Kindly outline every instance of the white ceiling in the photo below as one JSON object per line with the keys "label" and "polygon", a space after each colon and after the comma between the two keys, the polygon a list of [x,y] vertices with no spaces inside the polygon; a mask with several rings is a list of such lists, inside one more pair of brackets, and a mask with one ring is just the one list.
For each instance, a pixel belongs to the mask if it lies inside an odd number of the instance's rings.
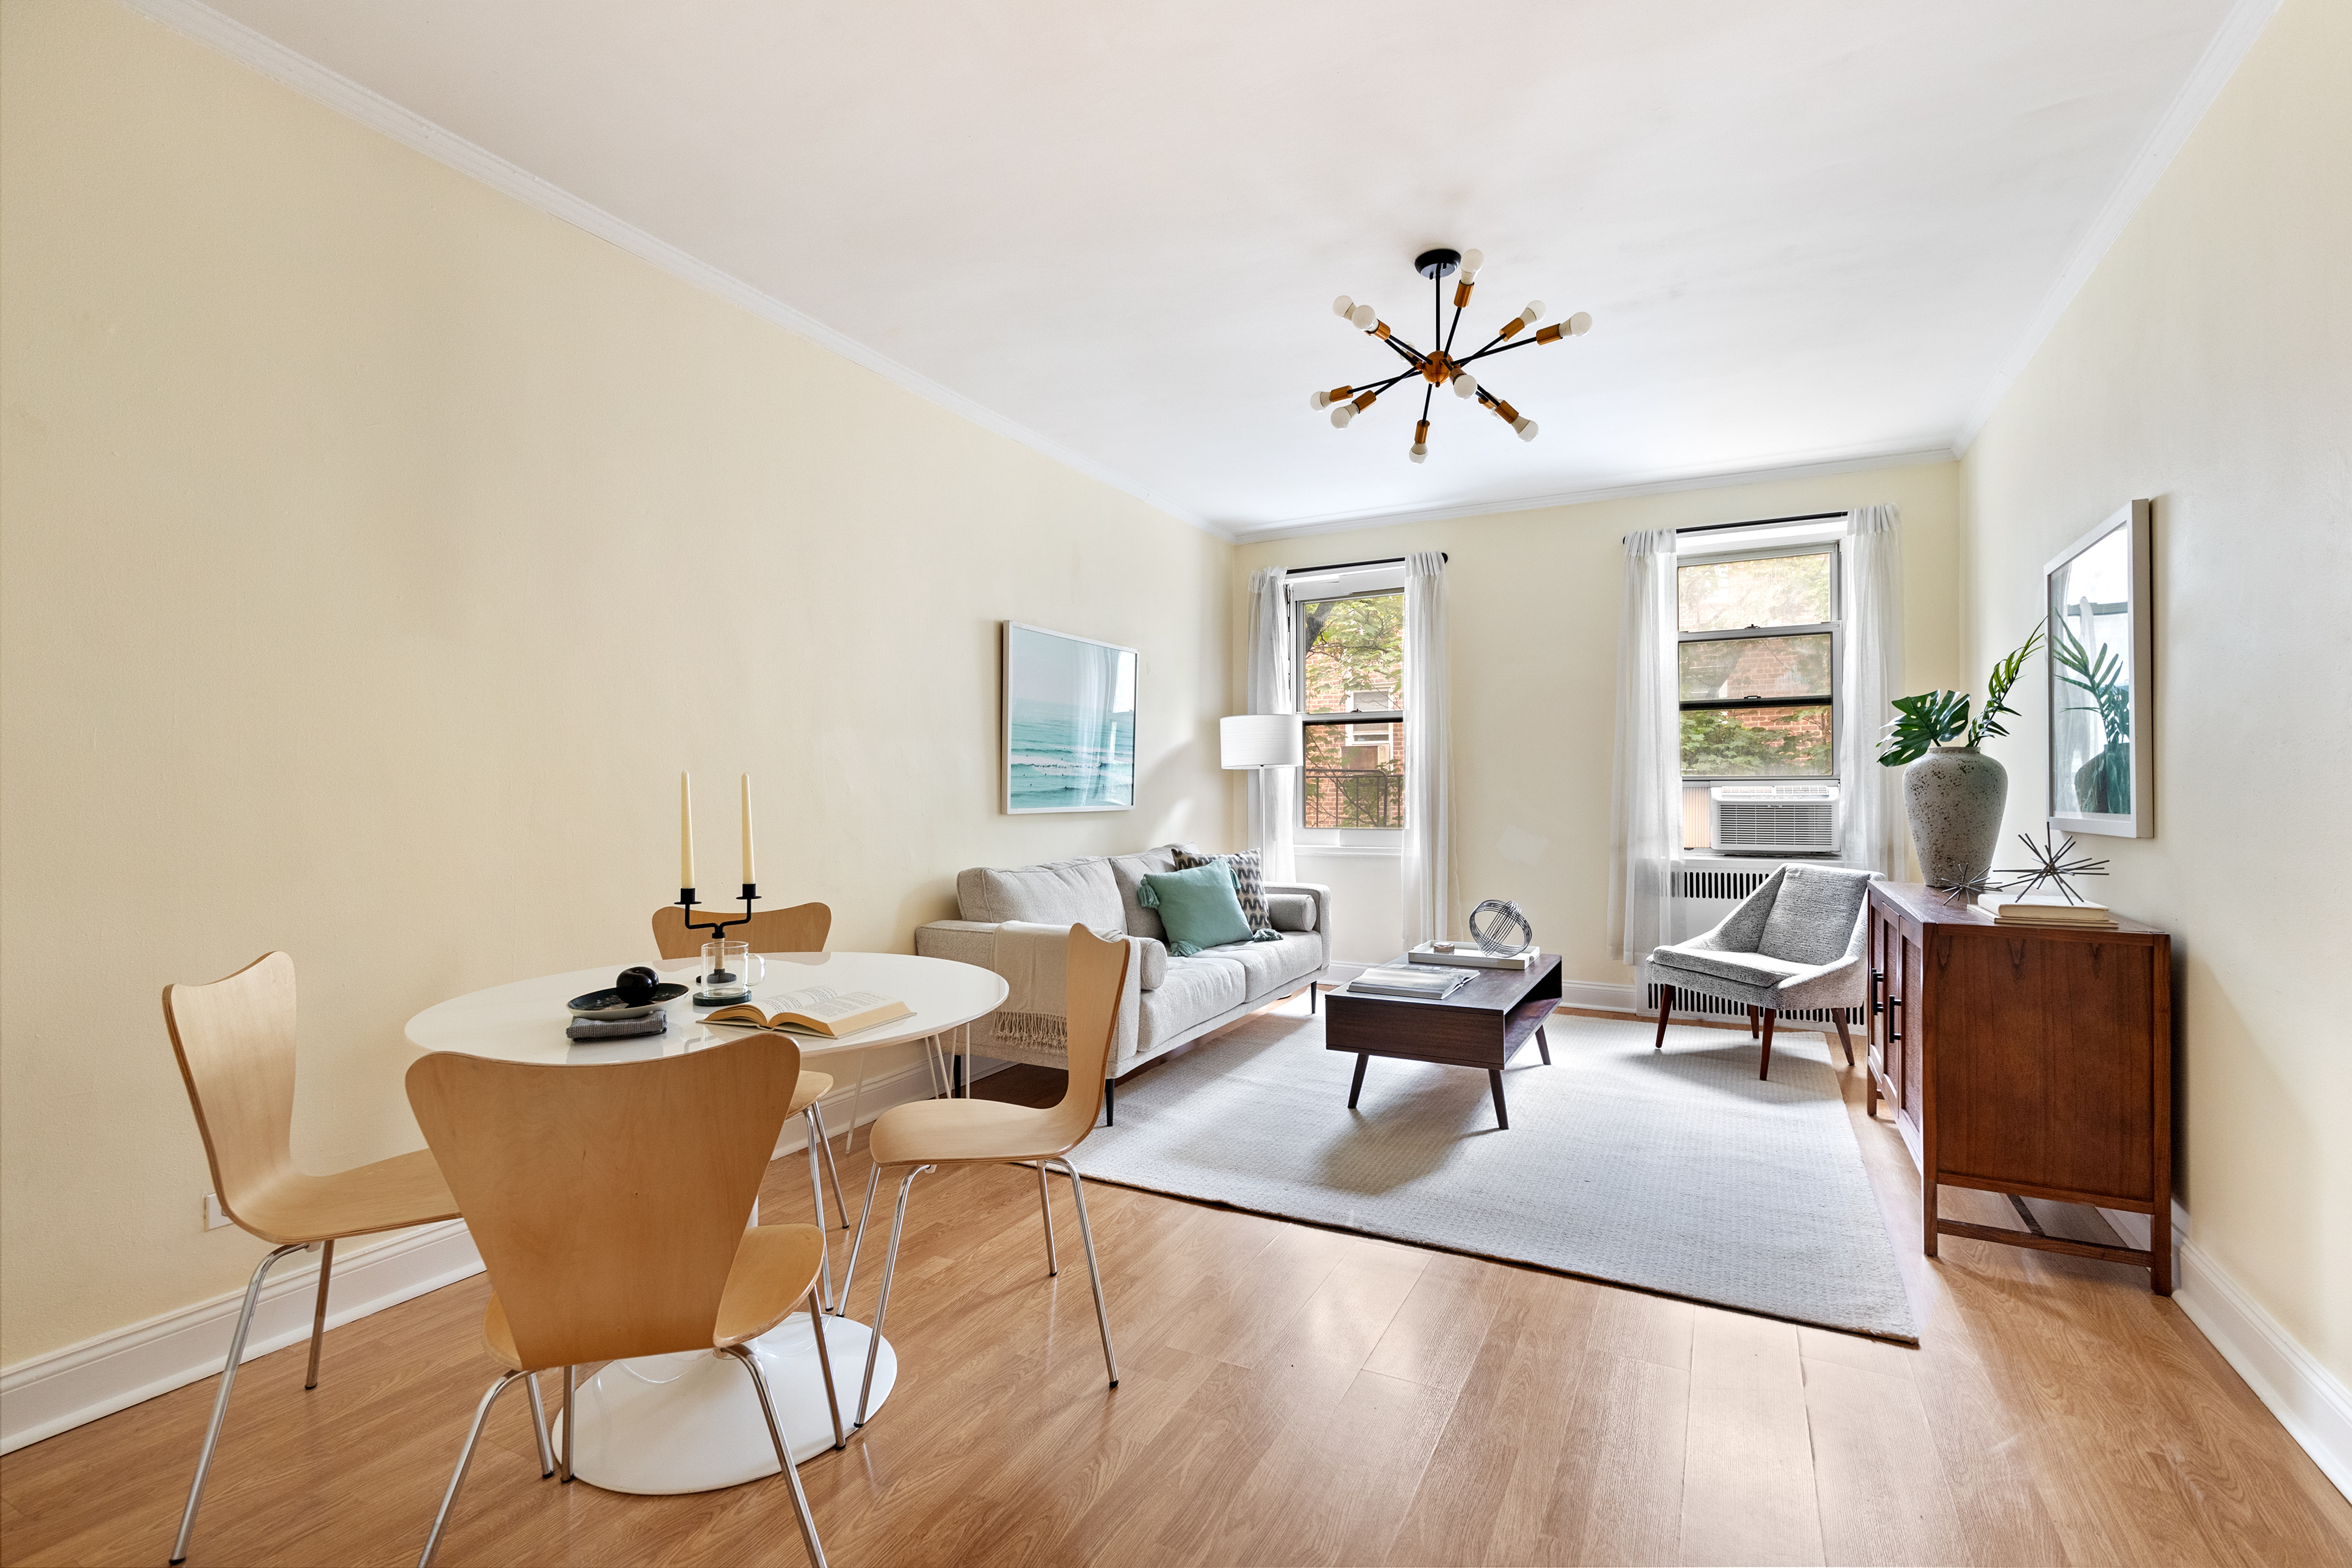
{"label": "white ceiling", "polygon": [[[215,0],[214,9],[826,326],[1134,489],[1228,532],[1432,509],[1471,509],[1681,478],[1954,447],[2094,245],[2228,37],[2233,0],[1580,0],[1265,5],[1263,0],[818,5],[680,0]],[[1463,338],[1480,342],[1530,298],[1595,318],[1589,337],[1512,353],[1490,383],[1542,426],[1532,445],[1442,393],[1426,466],[1405,460],[1418,399],[1392,394],[1343,433],[1306,405],[1309,389],[1382,377],[1393,357],[1328,313],[1337,292],[1370,301],[1406,336],[1427,337],[1430,291],[1409,260],[1427,246],[1481,247],[1489,258]]]}

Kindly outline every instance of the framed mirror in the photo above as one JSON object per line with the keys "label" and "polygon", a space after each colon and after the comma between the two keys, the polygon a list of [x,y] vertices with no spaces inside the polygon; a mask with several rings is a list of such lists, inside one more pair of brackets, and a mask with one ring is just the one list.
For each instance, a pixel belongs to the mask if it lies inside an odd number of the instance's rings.
{"label": "framed mirror", "polygon": [[2137,499],[2112,515],[2045,566],[2045,605],[2048,620],[2049,826],[2066,833],[2153,837],[2153,750],[2149,730],[2152,666],[2151,502]]}

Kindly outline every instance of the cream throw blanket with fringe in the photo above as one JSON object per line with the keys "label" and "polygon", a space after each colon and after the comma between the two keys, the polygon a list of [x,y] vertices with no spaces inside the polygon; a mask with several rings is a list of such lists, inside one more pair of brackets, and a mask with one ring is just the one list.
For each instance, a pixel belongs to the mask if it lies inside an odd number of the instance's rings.
{"label": "cream throw blanket with fringe", "polygon": [[1004,922],[996,929],[992,968],[1007,982],[1008,994],[995,1018],[995,1033],[998,1039],[1029,1047],[1066,1051],[1067,956],[1068,927],[1030,922]]}

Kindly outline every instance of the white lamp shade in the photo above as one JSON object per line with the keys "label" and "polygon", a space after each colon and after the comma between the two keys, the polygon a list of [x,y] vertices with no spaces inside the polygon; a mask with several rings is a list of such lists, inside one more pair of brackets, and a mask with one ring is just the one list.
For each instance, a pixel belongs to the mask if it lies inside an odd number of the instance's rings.
{"label": "white lamp shade", "polygon": [[1224,717],[1220,723],[1222,766],[1226,769],[1301,766],[1303,762],[1303,740],[1300,718],[1295,714],[1252,714]]}

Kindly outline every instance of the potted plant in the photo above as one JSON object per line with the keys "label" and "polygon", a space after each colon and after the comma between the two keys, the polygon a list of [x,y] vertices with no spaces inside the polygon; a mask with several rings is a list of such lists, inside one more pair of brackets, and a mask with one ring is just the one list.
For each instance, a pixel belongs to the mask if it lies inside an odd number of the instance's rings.
{"label": "potted plant", "polygon": [[2023,645],[1995,664],[1988,679],[1985,704],[1972,723],[1970,693],[1946,689],[1895,700],[1896,713],[1880,742],[1877,761],[1885,766],[1907,765],[1904,779],[1905,802],[1915,847],[1928,886],[1963,889],[1981,881],[1990,869],[2009,785],[2005,767],[1979,751],[1984,738],[2007,736],[2000,716],[2017,712],[2005,700],[2042,637],[2039,623]]}

